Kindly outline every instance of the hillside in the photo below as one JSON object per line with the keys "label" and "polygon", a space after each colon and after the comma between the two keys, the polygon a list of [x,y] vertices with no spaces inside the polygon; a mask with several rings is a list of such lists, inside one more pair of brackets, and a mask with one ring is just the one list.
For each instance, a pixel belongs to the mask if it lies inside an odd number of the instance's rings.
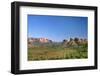
{"label": "hillside", "polygon": [[63,47],[76,46],[87,45],[88,41],[87,43],[87,39],[82,39],[76,38],[72,39],[71,37],[69,41],[65,39],[61,42],[55,42],[46,38],[28,38],[28,45],[29,47],[42,46],[59,46],[57,47],[62,46]]}

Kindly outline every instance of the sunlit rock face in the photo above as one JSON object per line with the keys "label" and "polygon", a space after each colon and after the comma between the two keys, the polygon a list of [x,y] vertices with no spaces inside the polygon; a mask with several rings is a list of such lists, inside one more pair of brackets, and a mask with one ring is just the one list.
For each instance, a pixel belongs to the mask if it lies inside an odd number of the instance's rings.
{"label": "sunlit rock face", "polygon": [[41,38],[38,40],[42,43],[48,43],[50,41],[46,38]]}
{"label": "sunlit rock face", "polygon": [[58,44],[63,46],[61,47],[66,47],[73,46],[77,47],[83,45],[87,45],[88,43],[87,39],[77,38],[70,38],[69,40],[65,39],[58,43],[55,42],[46,38],[28,38],[28,47],[31,48],[37,46],[45,46],[49,45],[47,46],[54,45],[58,45]]}
{"label": "sunlit rock face", "polygon": [[49,44],[52,43],[52,40],[50,40],[46,38],[28,38],[28,48],[33,48],[35,46],[41,46],[45,44]]}
{"label": "sunlit rock face", "polygon": [[64,39],[62,43],[63,43],[63,46],[77,46],[81,45],[88,44],[88,43],[87,39],[83,39],[75,38],[74,39],[70,38],[69,42],[68,40]]}
{"label": "sunlit rock face", "polygon": [[28,38],[28,42],[29,44],[32,43],[37,42],[44,43],[48,43],[53,41],[46,38]]}

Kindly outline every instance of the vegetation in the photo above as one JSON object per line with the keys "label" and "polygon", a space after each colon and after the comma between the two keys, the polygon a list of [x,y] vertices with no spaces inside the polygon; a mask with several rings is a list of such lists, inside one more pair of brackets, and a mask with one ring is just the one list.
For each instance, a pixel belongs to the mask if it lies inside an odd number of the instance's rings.
{"label": "vegetation", "polygon": [[[77,45],[69,45],[69,46],[67,45],[72,43],[69,43],[68,42],[67,40],[63,40],[63,42],[58,42],[60,43],[55,42],[49,43],[35,43],[33,47],[29,47],[28,50],[28,59],[29,61],[36,60],[51,60],[66,59],[79,59],[88,58],[88,50],[87,52],[88,47],[87,43]],[[77,38],[75,38],[74,41],[76,41],[77,44],[78,44],[79,39]],[[70,39],[70,41],[73,41],[73,39]],[[68,44],[65,44],[67,41]]]}

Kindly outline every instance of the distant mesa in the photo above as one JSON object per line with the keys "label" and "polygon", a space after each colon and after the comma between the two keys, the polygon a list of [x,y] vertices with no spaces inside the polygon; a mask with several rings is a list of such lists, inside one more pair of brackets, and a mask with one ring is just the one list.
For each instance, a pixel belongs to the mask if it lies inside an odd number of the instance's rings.
{"label": "distant mesa", "polygon": [[[87,46],[88,42],[87,39],[84,39],[80,38],[82,39],[76,38],[70,38],[70,40],[65,39],[61,42],[58,44],[62,44],[63,47],[72,46],[78,46],[86,44]],[[33,47],[37,45],[39,46],[43,45],[41,46],[45,45],[50,44],[55,44],[55,42],[53,42],[53,41],[46,38],[28,38],[28,47]]]}
{"label": "distant mesa", "polygon": [[69,41],[65,39],[63,41],[63,46],[77,46],[81,45],[86,44],[88,43],[87,39],[83,39],[75,38],[73,40],[71,37]]}
{"label": "distant mesa", "polygon": [[40,42],[41,43],[48,43],[53,41],[46,38],[28,38],[28,43]]}
{"label": "distant mesa", "polygon": [[46,38],[28,38],[28,47],[30,48],[36,46],[36,45],[39,46],[44,45],[42,44],[52,43],[52,40],[50,40]]}

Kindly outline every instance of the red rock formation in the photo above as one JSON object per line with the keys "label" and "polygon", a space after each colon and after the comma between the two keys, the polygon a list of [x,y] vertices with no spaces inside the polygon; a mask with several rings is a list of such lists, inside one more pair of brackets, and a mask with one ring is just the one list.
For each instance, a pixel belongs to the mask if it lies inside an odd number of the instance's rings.
{"label": "red rock formation", "polygon": [[53,41],[46,38],[28,38],[28,43],[30,44],[35,42],[46,43],[51,42]]}

